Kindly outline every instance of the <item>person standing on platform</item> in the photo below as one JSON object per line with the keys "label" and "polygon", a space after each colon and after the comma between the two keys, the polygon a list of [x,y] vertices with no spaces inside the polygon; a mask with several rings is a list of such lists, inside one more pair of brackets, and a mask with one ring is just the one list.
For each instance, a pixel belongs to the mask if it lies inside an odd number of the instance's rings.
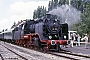
{"label": "person standing on platform", "polygon": [[74,38],[72,33],[71,36],[71,41],[70,46],[73,47],[73,42]]}
{"label": "person standing on platform", "polygon": [[88,40],[88,35],[86,33],[83,39],[85,40],[85,47],[87,50]]}
{"label": "person standing on platform", "polygon": [[78,40],[78,34],[76,34],[75,37],[76,47],[78,43],[77,44]]}
{"label": "person standing on platform", "polygon": [[81,38],[79,34],[78,35],[78,39],[77,37],[78,42],[78,46],[80,46],[80,38]]}

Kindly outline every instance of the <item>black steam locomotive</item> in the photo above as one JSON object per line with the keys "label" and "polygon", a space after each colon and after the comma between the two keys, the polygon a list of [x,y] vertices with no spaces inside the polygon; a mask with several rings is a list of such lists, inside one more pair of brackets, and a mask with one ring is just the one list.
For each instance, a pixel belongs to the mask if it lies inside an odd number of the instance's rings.
{"label": "black steam locomotive", "polygon": [[67,44],[68,36],[68,25],[66,23],[62,24],[61,23],[59,19],[58,17],[57,19],[57,16],[49,14],[45,14],[47,15],[45,16],[44,17],[33,20],[26,20],[22,21],[18,24],[14,26],[13,27],[11,30],[2,32],[1,34],[0,32],[0,39],[4,40],[5,42],[5,40],[9,42],[13,42],[19,45],[27,46],[31,48],[36,48],[34,47],[38,48],[38,47],[43,49],[46,50],[60,50],[60,45],[65,45]]}

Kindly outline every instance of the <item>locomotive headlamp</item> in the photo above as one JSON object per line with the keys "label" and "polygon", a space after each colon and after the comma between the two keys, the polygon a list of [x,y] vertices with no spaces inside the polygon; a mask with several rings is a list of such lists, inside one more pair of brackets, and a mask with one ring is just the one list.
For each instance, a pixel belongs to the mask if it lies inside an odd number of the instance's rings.
{"label": "locomotive headlamp", "polygon": [[54,30],[54,28],[51,29]]}
{"label": "locomotive headlamp", "polygon": [[49,36],[49,39],[53,38],[51,37],[53,36]]}
{"label": "locomotive headlamp", "polygon": [[55,22],[54,24],[56,24]]}
{"label": "locomotive headlamp", "polygon": [[64,39],[66,39],[66,35],[64,35]]}
{"label": "locomotive headlamp", "polygon": [[57,38],[57,35],[54,36]]}
{"label": "locomotive headlamp", "polygon": [[57,21],[57,19],[54,20]]}

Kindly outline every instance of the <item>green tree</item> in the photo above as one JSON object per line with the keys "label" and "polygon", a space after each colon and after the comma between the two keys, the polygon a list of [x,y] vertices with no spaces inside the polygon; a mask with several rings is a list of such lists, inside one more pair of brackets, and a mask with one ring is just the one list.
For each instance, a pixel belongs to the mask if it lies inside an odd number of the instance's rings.
{"label": "green tree", "polygon": [[64,5],[65,5],[65,1],[67,0],[59,0],[59,6]]}
{"label": "green tree", "polygon": [[[90,2],[86,2],[86,7],[84,12],[83,10],[83,13],[81,15],[81,20],[83,21],[76,23],[78,24],[75,24],[71,27],[73,27],[72,30],[76,30],[81,34],[86,33],[88,33],[90,37]],[[82,32],[83,32],[84,33],[82,33]]]}
{"label": "green tree", "polygon": [[54,7],[55,9],[58,5],[58,0],[54,0]]}
{"label": "green tree", "polygon": [[71,5],[82,12],[83,13],[84,12],[86,8],[87,2],[86,0],[71,0]]}
{"label": "green tree", "polygon": [[48,11],[51,11],[52,9],[51,5],[51,1],[49,1],[48,7]]}
{"label": "green tree", "polygon": [[52,0],[53,1],[49,1],[48,7],[48,11],[52,11],[50,10],[54,9],[54,1]]}
{"label": "green tree", "polygon": [[33,15],[33,19],[39,18],[45,15],[47,11],[46,12],[46,7],[42,6],[38,6],[37,10],[34,10]]}

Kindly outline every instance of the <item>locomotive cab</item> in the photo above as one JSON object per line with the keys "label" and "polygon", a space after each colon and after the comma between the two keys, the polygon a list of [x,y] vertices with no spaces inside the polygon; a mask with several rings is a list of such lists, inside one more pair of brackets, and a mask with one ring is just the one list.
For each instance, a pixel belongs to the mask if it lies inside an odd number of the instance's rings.
{"label": "locomotive cab", "polygon": [[24,34],[35,33],[35,27],[34,20],[29,20],[27,21],[26,22],[24,28]]}

